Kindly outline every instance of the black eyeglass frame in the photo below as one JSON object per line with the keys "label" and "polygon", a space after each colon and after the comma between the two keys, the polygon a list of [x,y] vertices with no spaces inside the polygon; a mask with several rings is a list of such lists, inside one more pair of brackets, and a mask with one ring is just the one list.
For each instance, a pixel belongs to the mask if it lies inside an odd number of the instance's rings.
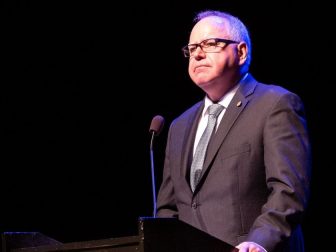
{"label": "black eyeglass frame", "polygon": [[[215,47],[219,47],[223,48],[230,44],[237,43],[241,43],[233,40],[220,38],[209,38],[204,40],[199,43],[188,44],[182,48],[182,51],[185,57],[187,58],[191,57],[191,53],[189,49],[190,46],[195,46],[194,51],[198,48],[196,47],[200,47],[203,52],[208,52],[205,50],[203,50],[203,48],[207,48],[209,47],[204,47],[204,42],[208,41],[209,40],[214,40],[216,44]],[[221,42],[225,43],[225,45],[223,46],[219,46],[218,43]]]}

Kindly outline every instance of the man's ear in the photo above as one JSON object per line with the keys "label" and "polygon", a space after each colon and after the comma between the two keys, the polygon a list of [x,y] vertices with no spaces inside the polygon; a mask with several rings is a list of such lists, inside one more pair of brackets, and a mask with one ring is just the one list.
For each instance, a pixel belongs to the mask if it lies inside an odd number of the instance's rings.
{"label": "man's ear", "polygon": [[239,59],[239,65],[243,65],[247,59],[248,52],[248,48],[246,43],[244,42],[240,42],[237,47]]}

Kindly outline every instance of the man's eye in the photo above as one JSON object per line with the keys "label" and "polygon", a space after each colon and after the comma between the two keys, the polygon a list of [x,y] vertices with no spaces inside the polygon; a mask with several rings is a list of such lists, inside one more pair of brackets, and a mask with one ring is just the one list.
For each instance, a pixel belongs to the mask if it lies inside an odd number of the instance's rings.
{"label": "man's eye", "polygon": [[190,46],[189,48],[189,52],[194,52],[196,50],[196,46]]}
{"label": "man's eye", "polygon": [[203,44],[205,45],[202,46],[207,47],[213,47],[217,46],[217,43],[214,41],[209,41]]}

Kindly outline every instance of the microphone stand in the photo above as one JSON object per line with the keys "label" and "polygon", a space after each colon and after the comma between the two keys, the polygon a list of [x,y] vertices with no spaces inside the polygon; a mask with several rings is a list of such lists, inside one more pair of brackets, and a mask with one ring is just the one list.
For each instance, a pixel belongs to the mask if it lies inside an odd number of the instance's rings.
{"label": "microphone stand", "polygon": [[156,218],[156,192],[155,179],[154,162],[153,145],[155,133],[155,131],[152,131],[152,134],[150,144],[150,152],[151,170],[152,187],[153,199],[153,217]]}

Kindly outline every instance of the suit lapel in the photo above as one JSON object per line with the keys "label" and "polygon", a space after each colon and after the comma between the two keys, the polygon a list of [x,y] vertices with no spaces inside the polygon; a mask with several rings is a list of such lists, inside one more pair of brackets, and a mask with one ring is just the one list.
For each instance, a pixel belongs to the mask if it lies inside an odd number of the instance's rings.
{"label": "suit lapel", "polygon": [[256,86],[256,82],[250,74],[243,83],[242,82],[240,87],[227,108],[218,128],[217,132],[212,137],[209,143],[207,152],[201,176],[200,181],[197,186],[195,191],[197,191],[197,187],[201,185],[203,180],[205,179],[207,173],[211,166],[210,166],[225,138],[241,113],[249,102],[249,95],[252,94]]}
{"label": "suit lapel", "polygon": [[[214,134],[209,143],[206,157],[203,169],[205,173],[207,171],[206,170],[215,156],[220,146],[224,140],[230,129],[232,127],[239,115],[243,110],[247,104],[248,100],[240,94],[238,94],[233,98],[225,113],[223,117],[216,133]],[[236,106],[239,102],[240,106]]]}
{"label": "suit lapel", "polygon": [[193,108],[190,113],[190,116],[186,119],[185,126],[183,127],[185,131],[182,150],[181,151],[182,155],[181,156],[181,176],[184,177],[188,187],[190,188],[189,177],[190,170],[190,166],[193,155],[193,149],[194,141],[200,116],[201,116],[204,105],[204,101],[196,104]]}

